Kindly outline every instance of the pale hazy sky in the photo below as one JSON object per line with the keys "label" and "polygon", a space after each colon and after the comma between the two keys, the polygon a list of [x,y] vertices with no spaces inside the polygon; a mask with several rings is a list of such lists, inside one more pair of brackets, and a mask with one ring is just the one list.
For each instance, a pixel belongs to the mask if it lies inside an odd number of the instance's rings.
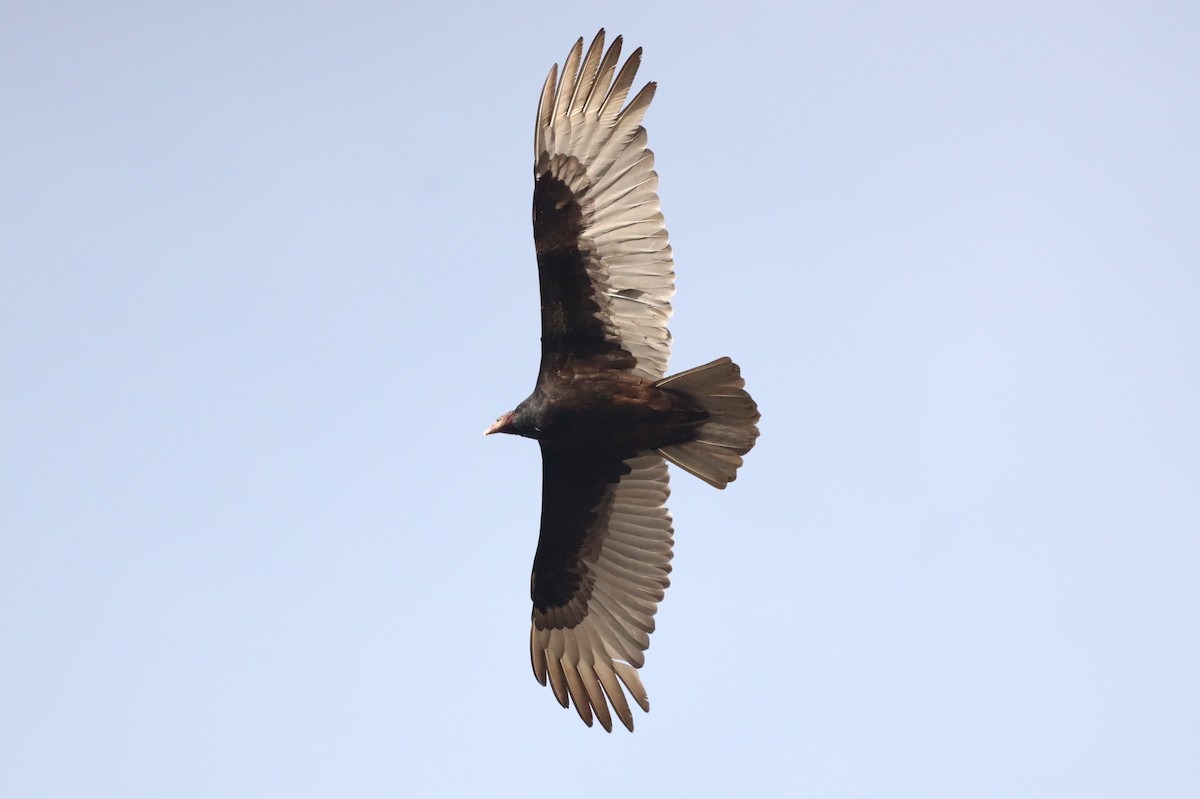
{"label": "pale hazy sky", "polygon": [[[592,5],[414,3],[128,3],[5,3],[0,44],[0,796],[265,797],[784,795],[815,797],[1196,797],[1200,792],[1200,14],[1196,3],[733,3]],[[601,25],[647,51],[639,78],[660,83],[646,120],[678,273],[673,370],[731,354],[763,410],[762,439],[727,492],[673,471],[676,566],[642,675],[653,705],[633,734],[587,729],[534,680],[528,662],[528,579],[539,515],[539,454],[530,441],[482,438],[483,428],[529,392],[537,369],[538,303],[529,217],[534,109],[546,70]]]}

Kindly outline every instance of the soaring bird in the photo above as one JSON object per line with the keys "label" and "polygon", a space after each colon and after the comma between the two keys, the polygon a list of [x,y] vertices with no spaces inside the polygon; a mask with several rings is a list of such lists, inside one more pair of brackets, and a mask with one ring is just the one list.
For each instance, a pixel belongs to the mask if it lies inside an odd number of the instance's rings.
{"label": "soaring bird", "polygon": [[631,732],[634,723],[626,693],[646,712],[650,708],[639,673],[668,580],[673,542],[672,520],[664,504],[669,494],[667,460],[719,489],[731,482],[757,437],[758,409],[744,387],[739,368],[728,357],[664,378],[671,338],[667,326],[674,289],[673,259],[657,192],[658,179],[642,120],[657,87],[652,81],[625,103],[642,57],[640,47],[618,69],[622,40],[618,36],[605,52],[603,28],[583,55],[583,38],[574,42],[560,76],[555,63],[541,91],[535,128],[533,222],[541,301],[541,365],[533,393],[489,427],[486,433],[510,433],[538,440],[543,460],[542,521],[531,577],[532,614],[531,655],[534,674],[565,709],[571,702],[588,727],[595,717],[610,732],[613,712]]}

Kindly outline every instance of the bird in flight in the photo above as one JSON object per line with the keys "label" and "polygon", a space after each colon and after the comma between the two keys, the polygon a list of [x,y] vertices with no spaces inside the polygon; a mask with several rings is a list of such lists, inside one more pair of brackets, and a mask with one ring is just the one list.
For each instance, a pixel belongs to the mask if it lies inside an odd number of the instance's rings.
{"label": "bird in flight", "polygon": [[551,69],[541,93],[535,129],[533,223],[541,300],[541,365],[533,393],[489,427],[486,433],[510,433],[538,440],[543,462],[541,527],[531,575],[532,616],[531,655],[534,674],[565,709],[571,702],[587,726],[596,718],[610,732],[614,713],[631,732],[634,723],[627,695],[646,712],[650,707],[638,673],[668,580],[673,543],[671,518],[664,504],[669,494],[667,461],[722,490],[732,480],[757,437],[760,416],[735,363],[726,357],[665,378],[671,338],[667,326],[674,289],[673,259],[657,193],[658,180],[642,120],[657,87],[651,81],[626,103],[642,55],[639,47],[618,70],[622,40],[618,36],[605,52],[602,28],[584,55],[582,37],[571,48],[559,78],[557,64]]}

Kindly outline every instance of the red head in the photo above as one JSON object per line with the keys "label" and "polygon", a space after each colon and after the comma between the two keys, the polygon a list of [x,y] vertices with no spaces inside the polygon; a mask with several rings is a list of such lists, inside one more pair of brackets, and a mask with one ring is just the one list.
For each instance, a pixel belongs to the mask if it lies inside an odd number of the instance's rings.
{"label": "red head", "polygon": [[485,432],[486,436],[494,433],[511,433],[515,432],[515,412],[509,411],[500,416]]}

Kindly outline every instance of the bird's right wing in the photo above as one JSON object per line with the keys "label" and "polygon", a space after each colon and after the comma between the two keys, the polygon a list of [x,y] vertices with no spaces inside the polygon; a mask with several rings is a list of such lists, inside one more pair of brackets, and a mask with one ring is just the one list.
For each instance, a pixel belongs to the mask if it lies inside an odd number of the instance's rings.
{"label": "bird's right wing", "polygon": [[640,48],[617,70],[622,40],[618,36],[604,53],[604,30],[600,31],[584,56],[580,38],[569,53],[559,80],[556,65],[549,73],[539,102],[535,138],[535,181],[533,219],[542,307],[542,373],[571,358],[583,358],[608,368],[631,371],[652,381],[665,375],[670,348],[669,320],[674,286],[673,260],[657,192],[658,179],[642,120],[654,94],[655,84],[650,82],[625,104],[641,58]]}
{"label": "bird's right wing", "polygon": [[668,584],[673,541],[671,518],[664,504],[669,494],[667,466],[662,457],[648,453],[622,461],[600,459],[543,445],[543,504],[540,536],[531,579],[532,612],[531,655],[534,674],[544,686],[548,680],[558,701],[566,708],[570,700],[589,727],[595,715],[606,730],[613,728],[609,705],[628,729],[634,728],[626,691],[645,712],[649,709],[646,693],[638,675],[654,624],[654,614]]}

